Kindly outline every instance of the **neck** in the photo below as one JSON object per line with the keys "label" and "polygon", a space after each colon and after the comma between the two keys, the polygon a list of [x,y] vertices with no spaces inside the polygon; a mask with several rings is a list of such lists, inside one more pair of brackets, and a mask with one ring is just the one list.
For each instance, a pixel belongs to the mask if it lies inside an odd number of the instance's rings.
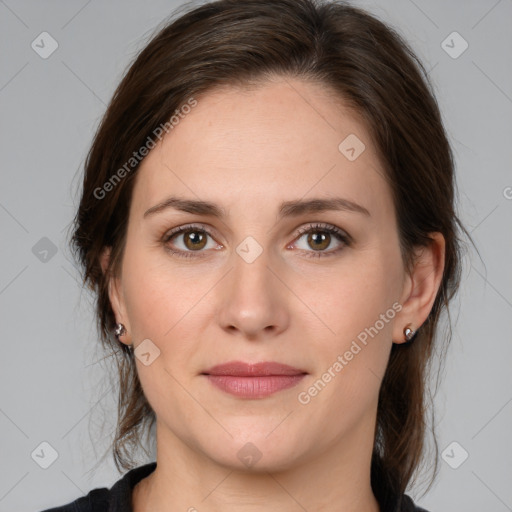
{"label": "neck", "polygon": [[236,469],[220,464],[205,456],[201,451],[186,444],[157,421],[157,468],[134,488],[132,501],[134,512],[162,512],[170,510],[181,510],[191,512],[259,512],[274,510],[285,512],[304,510],[319,512],[324,511],[379,512],[379,507],[371,488],[370,474],[371,456],[373,445],[373,428],[357,428],[342,441],[324,451],[310,456],[303,454],[301,461],[295,460],[291,468],[268,471],[252,468],[245,470]]}

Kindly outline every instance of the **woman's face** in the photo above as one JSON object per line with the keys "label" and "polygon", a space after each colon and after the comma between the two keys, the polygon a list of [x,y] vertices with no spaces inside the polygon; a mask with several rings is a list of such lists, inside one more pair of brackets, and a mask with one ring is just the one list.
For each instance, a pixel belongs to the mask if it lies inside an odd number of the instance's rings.
{"label": "woman's face", "polygon": [[[350,453],[364,446],[371,452],[378,393],[393,341],[403,342],[403,326],[413,320],[400,311],[412,288],[401,261],[394,206],[374,144],[361,121],[321,86],[287,78],[251,89],[222,89],[197,98],[198,103],[146,157],[139,168],[132,199],[122,271],[110,294],[117,320],[124,323],[129,334],[121,339],[134,344],[137,368],[146,397],[156,413],[159,446],[181,446],[202,459],[239,468],[252,465],[268,469],[283,469],[324,454]],[[247,363],[276,362],[301,370],[300,376],[252,377],[207,375],[213,366],[235,361]],[[213,203],[225,215],[220,217],[205,209],[188,212],[170,206],[146,213],[172,196],[185,201]],[[312,200],[339,200],[337,208],[315,209]],[[192,225],[189,231],[172,236],[173,229]],[[345,209],[341,200],[358,205]]]}

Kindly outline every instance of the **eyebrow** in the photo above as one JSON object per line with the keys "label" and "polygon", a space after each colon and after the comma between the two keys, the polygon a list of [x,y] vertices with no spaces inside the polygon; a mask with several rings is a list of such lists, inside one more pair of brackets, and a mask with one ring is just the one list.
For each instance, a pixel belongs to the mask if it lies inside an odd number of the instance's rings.
{"label": "eyebrow", "polygon": [[[308,200],[295,200],[283,202],[280,206],[279,211],[279,217],[293,217],[305,214],[332,210],[337,211],[345,211],[359,213],[369,217],[371,216],[370,212],[364,207],[347,199],[334,197],[336,198],[315,198]],[[201,200],[194,200],[186,199],[174,196],[170,196],[163,201],[150,208],[144,213],[143,218],[151,216],[170,208],[193,214],[218,217],[222,219],[227,216],[225,209],[214,203]]]}

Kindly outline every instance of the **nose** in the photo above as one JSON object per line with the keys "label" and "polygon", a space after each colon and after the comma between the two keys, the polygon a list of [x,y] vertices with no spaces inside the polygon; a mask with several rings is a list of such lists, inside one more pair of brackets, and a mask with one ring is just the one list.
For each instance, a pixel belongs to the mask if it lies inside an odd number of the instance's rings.
{"label": "nose", "polygon": [[229,334],[251,340],[262,340],[277,336],[288,327],[290,319],[288,304],[290,293],[285,284],[286,280],[283,274],[284,270],[275,261],[271,263],[264,250],[251,264],[237,253],[233,253],[232,269],[223,281],[219,302],[218,320],[221,328]]}

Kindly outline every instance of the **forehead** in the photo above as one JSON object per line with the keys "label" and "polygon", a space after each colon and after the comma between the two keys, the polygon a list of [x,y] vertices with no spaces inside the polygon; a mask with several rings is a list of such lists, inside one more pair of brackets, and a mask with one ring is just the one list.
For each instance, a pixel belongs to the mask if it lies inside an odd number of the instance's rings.
{"label": "forehead", "polygon": [[197,103],[144,159],[138,171],[132,206],[140,210],[149,208],[170,194],[213,201],[229,208],[239,203],[239,207],[249,203],[261,206],[310,195],[343,195],[349,199],[389,208],[390,196],[376,149],[364,124],[357,114],[346,106],[338,96],[320,85],[287,78],[250,88],[226,87],[209,92],[196,98]]}

